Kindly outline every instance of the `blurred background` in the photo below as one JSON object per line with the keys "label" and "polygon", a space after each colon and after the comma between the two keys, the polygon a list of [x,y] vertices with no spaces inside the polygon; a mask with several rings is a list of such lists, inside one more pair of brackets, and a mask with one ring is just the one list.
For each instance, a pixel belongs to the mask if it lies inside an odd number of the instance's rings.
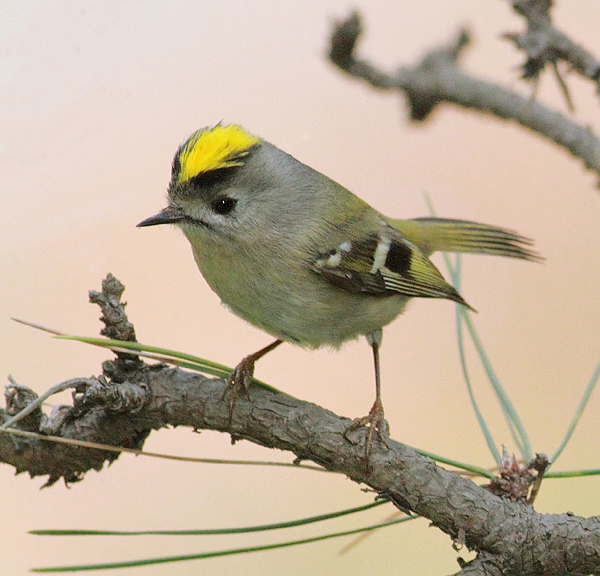
{"label": "blurred background", "polygon": [[[65,379],[99,373],[107,352],[77,343],[62,342],[9,320],[11,315],[74,334],[97,335],[99,310],[86,297],[110,271],[126,285],[127,310],[141,342],[187,351],[231,366],[272,339],[226,311],[198,273],[183,235],[171,228],[136,229],[135,224],[163,208],[174,150],[195,129],[222,121],[237,122],[343,184],[384,213],[399,217],[428,216],[423,194],[428,192],[440,216],[470,219],[512,228],[533,239],[547,261],[541,265],[482,256],[464,256],[462,294],[479,312],[474,319],[496,369],[521,415],[536,451],[552,454],[561,440],[599,357],[600,308],[598,304],[600,234],[597,178],[558,147],[516,125],[444,105],[422,126],[407,121],[404,103],[395,94],[379,93],[339,73],[325,58],[332,23],[358,7],[367,26],[359,52],[386,70],[415,63],[429,49],[453,38],[461,25],[470,28],[475,40],[462,59],[465,70],[529,96],[532,88],[518,79],[523,56],[499,36],[524,27],[507,2],[477,0],[244,2],[238,1],[5,1],[0,5],[0,321],[0,373],[40,392]],[[27,530],[44,528],[133,529],[177,529],[240,526],[281,521],[355,506],[373,499],[343,477],[305,471],[177,463],[125,455],[105,471],[88,473],[82,483],[39,490],[43,482],[0,466],[0,485],[3,496],[0,552],[10,574],[23,574],[32,567],[173,555],[293,539],[376,522],[392,510],[381,509],[326,525],[250,536],[195,538],[53,538],[28,535]],[[473,415],[460,372],[452,303],[421,299],[385,331],[382,359],[384,405],[394,439],[446,456],[486,467],[493,464]],[[379,531],[344,556],[340,540],[258,554],[135,569],[137,574],[323,574],[442,574],[458,570],[450,539],[421,520]],[[371,354],[363,340],[335,352],[282,347],[259,362],[256,376],[292,394],[352,418],[366,414],[374,398]],[[215,433],[177,429],[152,433],[145,449],[183,455],[292,461],[290,457]],[[547,480],[535,505],[538,511],[599,515],[598,479]],[[600,454],[597,419],[600,397],[595,393],[567,450],[554,469],[597,468]],[[555,24],[598,55],[600,5],[594,0],[559,3],[553,13]],[[578,122],[598,130],[598,97],[591,84],[567,74]],[[516,449],[476,362],[471,367],[478,395],[497,442]],[[553,109],[569,114],[555,79],[545,73],[537,97]]]}

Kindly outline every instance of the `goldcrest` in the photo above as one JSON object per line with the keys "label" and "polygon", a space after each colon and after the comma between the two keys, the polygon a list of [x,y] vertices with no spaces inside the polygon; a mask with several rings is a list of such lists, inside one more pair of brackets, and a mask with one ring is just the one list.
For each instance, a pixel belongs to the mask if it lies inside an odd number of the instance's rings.
{"label": "goldcrest", "polygon": [[368,427],[366,447],[370,448],[374,430],[384,440],[388,433],[381,400],[379,356],[383,327],[397,318],[412,297],[445,298],[469,307],[460,294],[448,283],[428,257],[435,251],[482,253],[536,261],[540,258],[530,247],[533,242],[510,231],[469,221],[435,218],[400,220],[384,216],[344,187],[238,125],[218,125],[197,130],[178,150],[173,161],[167,208],[137,225],[177,224],[189,239],[197,266],[212,289],[232,312],[275,337],[277,341],[244,359],[229,378],[232,411],[238,389],[249,387],[256,360],[284,341],[310,348],[329,346],[336,348],[346,341],[364,335],[374,351],[376,400],[368,416],[355,420],[350,428]]}

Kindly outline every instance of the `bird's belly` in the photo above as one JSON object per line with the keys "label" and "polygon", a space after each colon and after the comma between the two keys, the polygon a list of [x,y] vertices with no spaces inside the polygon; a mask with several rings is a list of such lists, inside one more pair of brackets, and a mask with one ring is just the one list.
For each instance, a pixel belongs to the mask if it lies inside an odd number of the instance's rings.
{"label": "bird's belly", "polygon": [[281,274],[280,270],[245,270],[243,264],[233,271],[222,266],[204,266],[202,258],[195,253],[196,261],[207,282],[223,303],[237,315],[277,338],[312,348],[324,346],[339,347],[343,342],[374,331],[388,324],[402,312],[408,298],[400,295],[376,296],[350,292],[334,286],[309,269],[301,268]]}

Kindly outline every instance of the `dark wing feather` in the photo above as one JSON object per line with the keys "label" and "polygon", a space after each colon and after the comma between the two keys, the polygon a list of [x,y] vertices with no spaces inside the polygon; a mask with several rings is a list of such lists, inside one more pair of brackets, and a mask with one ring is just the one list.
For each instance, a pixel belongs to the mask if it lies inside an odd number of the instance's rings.
{"label": "dark wing feather", "polygon": [[333,285],[349,292],[358,292],[374,296],[384,296],[401,295],[412,297],[446,298],[469,307],[457,291],[447,283],[433,263],[413,244],[408,241],[394,229],[385,225],[381,231],[352,242],[345,242],[317,256],[312,265],[312,269]]}

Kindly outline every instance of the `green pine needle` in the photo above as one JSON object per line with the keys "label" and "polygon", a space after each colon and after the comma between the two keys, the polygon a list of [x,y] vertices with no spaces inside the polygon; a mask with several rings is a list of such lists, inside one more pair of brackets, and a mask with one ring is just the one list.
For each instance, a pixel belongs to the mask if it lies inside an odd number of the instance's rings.
{"label": "green pine needle", "polygon": [[360,533],[398,524],[412,520],[417,517],[411,516],[406,516],[400,518],[356,529],[297,540],[265,545],[256,546],[193,554],[119,562],[95,564],[38,568],[34,568],[30,571],[41,573],[60,572],[71,572],[134,567],[168,563],[226,556],[276,549],[326,540]]}
{"label": "green pine needle", "polygon": [[554,463],[566,446],[572,435],[581,417],[586,406],[597,383],[600,378],[600,362],[599,362],[587,385],[582,398],[576,410],[572,420],[562,441],[558,448],[552,457],[550,461]]}
{"label": "green pine needle", "polygon": [[29,534],[48,536],[90,536],[107,535],[128,536],[151,535],[214,535],[239,534],[273,530],[293,527],[310,524],[344,516],[368,510],[375,507],[388,503],[388,500],[382,499],[365,505],[331,513],[314,516],[291,521],[245,527],[214,529],[186,530],[166,531],[162,530],[128,531],[86,530],[30,530]]}

